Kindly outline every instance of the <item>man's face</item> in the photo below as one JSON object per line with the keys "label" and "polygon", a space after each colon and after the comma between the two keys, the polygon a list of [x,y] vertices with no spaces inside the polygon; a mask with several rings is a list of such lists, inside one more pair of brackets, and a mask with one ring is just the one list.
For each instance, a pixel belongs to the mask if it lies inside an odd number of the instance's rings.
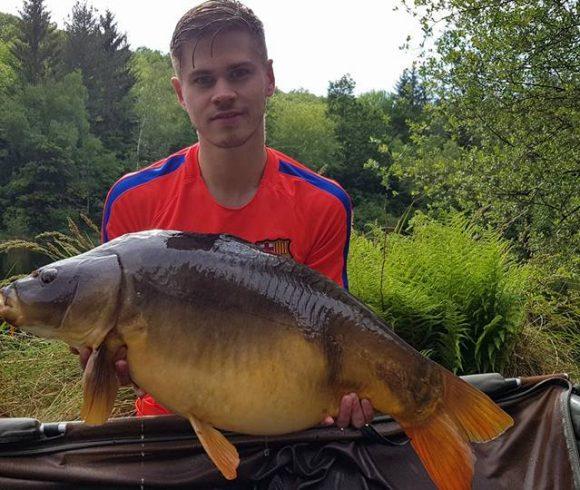
{"label": "man's face", "polygon": [[194,42],[183,47],[182,53],[180,78],[174,77],[172,83],[181,105],[187,112],[193,125],[197,129],[200,140],[222,148],[233,148],[241,146],[253,138],[263,138],[264,126],[264,114],[267,98],[274,93],[275,83],[271,61],[264,61],[257,48],[250,34],[244,31],[226,31],[217,35],[212,41],[210,36],[200,40],[194,50]]}

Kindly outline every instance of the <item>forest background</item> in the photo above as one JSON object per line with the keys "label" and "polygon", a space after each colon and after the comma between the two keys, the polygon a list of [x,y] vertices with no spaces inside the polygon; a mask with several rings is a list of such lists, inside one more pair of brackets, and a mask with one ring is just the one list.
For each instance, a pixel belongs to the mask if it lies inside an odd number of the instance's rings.
{"label": "forest background", "polygon": [[[574,1],[530,1],[412,0],[400,4],[420,19],[426,48],[414,64],[402,73],[394,91],[378,90],[355,95],[356,81],[348,74],[330,82],[324,98],[302,90],[274,93],[267,110],[267,143],[341,183],[353,199],[355,221],[349,268],[353,293],[365,301],[417,349],[458,373],[496,370],[508,375],[542,374],[565,371],[580,380],[579,230],[580,6]],[[80,214],[99,224],[106,192],[115,180],[193,143],[196,137],[168,82],[173,72],[168,54],[144,48],[130,49],[111,12],[98,12],[87,3],[76,3],[63,30],[58,30],[42,0],[25,0],[19,17],[0,12],[0,252],[0,279],[27,272],[42,262],[97,244],[95,228],[77,229]],[[55,375],[49,392],[64,400],[66,379],[79,377],[57,347],[27,338],[10,337],[6,326],[0,328],[0,380],[5,388],[0,393],[0,414],[13,414],[38,386],[38,377],[47,376],[47,365],[29,366],[31,357],[52,359]],[[60,407],[56,412],[39,412],[60,417],[68,413]],[[8,383],[18,372],[19,386]],[[21,374],[25,365],[30,371],[29,378]]]}

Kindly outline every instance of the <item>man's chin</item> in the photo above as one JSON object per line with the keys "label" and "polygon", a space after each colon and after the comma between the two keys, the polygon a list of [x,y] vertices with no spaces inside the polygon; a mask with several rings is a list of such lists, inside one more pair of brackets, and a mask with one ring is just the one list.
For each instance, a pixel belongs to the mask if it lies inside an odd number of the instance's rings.
{"label": "man's chin", "polygon": [[233,149],[242,147],[245,145],[258,135],[261,131],[263,136],[263,129],[259,126],[252,131],[242,134],[238,131],[233,131],[229,134],[209,135],[203,135],[205,140],[214,146],[223,149]]}
{"label": "man's chin", "polygon": [[233,149],[238,148],[243,146],[251,139],[251,135],[247,137],[242,137],[233,135],[228,137],[213,140],[212,143],[215,146],[222,149]]}

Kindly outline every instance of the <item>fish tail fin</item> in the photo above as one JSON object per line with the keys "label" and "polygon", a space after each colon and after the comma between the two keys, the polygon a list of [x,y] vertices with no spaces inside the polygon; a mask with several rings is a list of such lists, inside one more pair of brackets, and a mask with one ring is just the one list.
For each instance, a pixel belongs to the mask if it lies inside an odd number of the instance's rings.
{"label": "fish tail fin", "polygon": [[470,384],[445,370],[443,376],[445,396],[443,404],[445,408],[457,421],[465,433],[469,441],[476,442],[485,442],[497,438],[514,424],[513,419],[484,393]]}
{"label": "fish tail fin", "polygon": [[445,411],[434,415],[422,425],[405,427],[405,431],[410,438],[412,446],[419,457],[431,479],[440,490],[465,490],[470,489],[474,471],[474,457],[465,436],[452,418]]}
{"label": "fish tail fin", "polygon": [[104,341],[99,347],[92,352],[84,372],[83,379],[83,403],[81,411],[81,417],[88,425],[99,425],[106,422],[112,411],[119,386],[115,371],[113,355],[114,351]]}
{"label": "fish tail fin", "polygon": [[402,424],[411,441],[412,445],[425,467],[429,475],[440,490],[461,490],[470,488],[474,471],[474,457],[468,441],[479,442],[488,441],[499,436],[513,424],[513,419],[483,393],[469,384],[447,372],[443,372],[444,396],[442,402],[430,417],[418,425]]}

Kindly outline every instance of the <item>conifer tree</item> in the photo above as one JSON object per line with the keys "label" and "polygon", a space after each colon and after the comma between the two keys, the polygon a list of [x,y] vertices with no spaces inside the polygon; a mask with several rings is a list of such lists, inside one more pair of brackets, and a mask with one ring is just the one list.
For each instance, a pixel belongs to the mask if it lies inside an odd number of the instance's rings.
{"label": "conifer tree", "polygon": [[130,69],[131,54],[125,35],[119,33],[112,13],[108,11],[103,16],[98,16],[96,11],[85,3],[77,2],[73,8],[70,20],[66,25],[67,39],[65,54],[65,63],[69,70],[80,69],[88,94],[87,106],[92,133],[101,139],[107,148],[114,151],[118,156],[123,157],[132,145],[133,132],[133,104],[129,96],[130,91],[136,80]]}
{"label": "conifer tree", "polygon": [[104,15],[100,16],[99,29],[99,45],[102,52],[102,65],[99,72],[101,85],[102,103],[98,109],[97,121],[94,130],[107,147],[121,155],[125,155],[132,144],[135,122],[133,107],[134,105],[130,95],[131,90],[137,81],[131,69],[131,60],[132,54],[128,45],[126,35],[119,33],[112,13],[108,9]]}
{"label": "conifer tree", "polygon": [[50,13],[46,10],[42,0],[26,0],[20,14],[19,27],[17,37],[14,41],[11,50],[13,55],[17,62],[17,68],[22,79],[26,82],[36,84],[54,76],[58,62],[60,51],[60,41],[55,24],[50,22]]}
{"label": "conifer tree", "polygon": [[421,79],[414,63],[412,68],[404,70],[396,85],[396,95],[394,99],[394,106],[390,115],[390,123],[393,133],[404,142],[408,143],[410,134],[409,123],[419,121],[427,101],[427,95],[424,83]]}
{"label": "conifer tree", "polygon": [[94,127],[101,102],[101,89],[99,81],[102,62],[99,46],[99,39],[98,24],[94,9],[85,3],[77,2],[73,7],[69,20],[65,25],[67,38],[64,53],[64,63],[67,71],[80,70],[82,75],[83,83],[87,89],[88,93],[87,108],[92,129]]}

